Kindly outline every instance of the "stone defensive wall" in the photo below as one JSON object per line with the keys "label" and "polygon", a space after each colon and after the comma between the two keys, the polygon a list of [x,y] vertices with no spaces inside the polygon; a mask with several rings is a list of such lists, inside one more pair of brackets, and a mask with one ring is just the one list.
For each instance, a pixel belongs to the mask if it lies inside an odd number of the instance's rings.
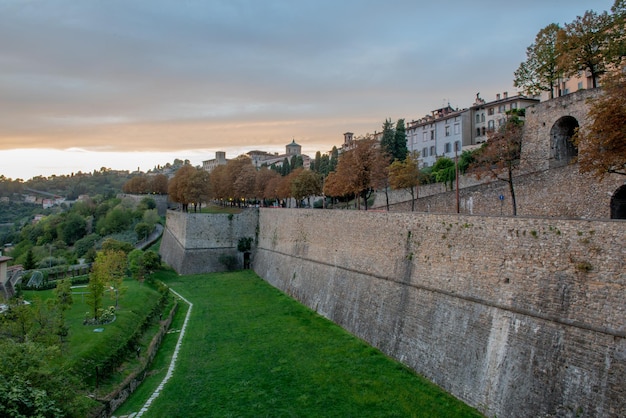
{"label": "stone defensive wall", "polygon": [[144,198],[149,198],[155,201],[157,211],[160,216],[165,216],[168,206],[168,195],[146,194],[131,194],[121,193],[116,196],[122,199],[129,199],[133,201],[135,205],[139,204]]}
{"label": "stone defensive wall", "polygon": [[[626,184],[625,177],[616,174],[607,177],[602,181],[595,180],[590,174],[580,174],[577,163],[551,169],[517,176],[514,181],[518,215],[526,216],[584,218],[588,219],[609,219],[612,195]],[[498,215],[512,215],[511,197],[508,183],[498,180],[494,180],[480,184],[470,176],[463,176],[459,189],[460,213],[465,214]],[[420,186],[419,197],[415,202],[415,212],[456,213],[456,191],[446,189],[442,183]],[[408,192],[401,190],[391,192],[390,211],[411,211],[411,204]],[[378,191],[373,207],[377,209],[386,209],[386,201],[384,193]]]}
{"label": "stone defensive wall", "polygon": [[254,238],[258,220],[258,209],[249,209],[237,214],[219,214],[185,213],[180,211],[168,210],[166,217],[166,226],[159,251],[164,262],[171,266],[180,274],[192,274],[209,272],[226,271],[227,267],[220,257],[235,257],[239,268],[243,268],[243,255],[236,249],[240,238]]}
{"label": "stone defensive wall", "polygon": [[414,369],[450,393],[490,416],[515,417],[559,416],[613,417],[626,415],[626,221],[570,220],[551,218],[483,216],[417,213],[388,213],[347,210],[261,209],[253,268],[265,280],[362,339]]}

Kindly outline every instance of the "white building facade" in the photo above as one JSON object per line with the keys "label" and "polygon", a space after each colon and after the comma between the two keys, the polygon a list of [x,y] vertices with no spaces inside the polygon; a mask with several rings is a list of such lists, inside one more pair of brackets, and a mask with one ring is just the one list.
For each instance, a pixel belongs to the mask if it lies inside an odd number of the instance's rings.
{"label": "white building facade", "polygon": [[447,105],[447,107],[435,110],[423,118],[407,123],[406,131],[407,135],[407,148],[409,152],[419,152],[420,167],[431,167],[441,157],[454,158],[456,151],[459,155],[463,148],[464,140],[471,137],[471,121],[469,109],[456,110]]}
{"label": "white building facade", "polygon": [[523,109],[529,106],[539,103],[538,99],[528,97],[521,95],[517,95],[510,97],[506,91],[501,95],[497,93],[495,101],[487,102],[477,94],[475,101],[471,108],[471,123],[472,121],[471,137],[463,144],[470,145],[475,145],[480,144],[486,141],[489,132],[497,130],[506,122],[507,116],[507,112],[516,109]]}

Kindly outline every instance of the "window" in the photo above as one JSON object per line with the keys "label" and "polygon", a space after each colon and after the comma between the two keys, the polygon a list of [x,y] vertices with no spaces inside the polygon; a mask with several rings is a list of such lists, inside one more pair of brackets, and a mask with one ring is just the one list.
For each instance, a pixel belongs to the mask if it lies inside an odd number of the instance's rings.
{"label": "window", "polygon": [[482,127],[482,135],[484,136],[486,133],[486,128],[484,127]]}
{"label": "window", "polygon": [[461,145],[460,141],[455,141],[455,151],[459,151],[460,153],[461,149]]}
{"label": "window", "polygon": [[495,111],[495,108],[491,107],[493,108],[489,108],[488,111],[488,115],[494,115]]}
{"label": "window", "polygon": [[480,136],[481,134],[481,130],[480,128],[476,128],[476,136]]}
{"label": "window", "polygon": [[424,132],[423,135],[423,141],[428,141],[428,132]]}
{"label": "window", "polygon": [[422,151],[422,157],[428,157],[428,148],[426,147],[424,147]]}
{"label": "window", "polygon": [[460,124],[458,123],[457,122],[454,126],[454,134],[456,135],[460,134]]}
{"label": "window", "polygon": [[491,121],[488,121],[488,130],[492,131],[493,130],[495,129],[495,124],[493,120],[489,120]]}
{"label": "window", "polygon": [[485,120],[485,115],[483,112],[481,115],[481,122],[483,122],[484,124]]}
{"label": "window", "polygon": [[451,142],[450,144],[449,142],[445,144],[445,153],[450,153],[451,151]]}
{"label": "window", "polygon": [[582,90],[583,88],[583,82],[581,81],[579,82],[578,83],[578,90]]}
{"label": "window", "polygon": [[476,123],[480,123],[480,114],[477,113],[475,117],[476,121]]}
{"label": "window", "polygon": [[435,132],[436,131],[432,130],[430,132],[430,139],[433,140],[435,139]]}
{"label": "window", "polygon": [[505,105],[499,105],[498,109],[498,113],[504,113],[505,109]]}
{"label": "window", "polygon": [[516,109],[517,107],[517,103],[513,102],[515,103],[511,103],[511,109]]}
{"label": "window", "polygon": [[450,136],[450,126],[445,126],[445,135],[446,137]]}
{"label": "window", "polygon": [[434,146],[432,146],[430,147],[430,151],[429,155],[432,156],[436,156],[436,151]]}

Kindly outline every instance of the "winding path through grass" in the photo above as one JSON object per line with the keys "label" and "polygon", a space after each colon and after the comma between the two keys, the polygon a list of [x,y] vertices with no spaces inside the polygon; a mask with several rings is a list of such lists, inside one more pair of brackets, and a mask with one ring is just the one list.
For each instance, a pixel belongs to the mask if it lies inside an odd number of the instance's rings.
{"label": "winding path through grass", "polygon": [[147,412],[150,406],[157,397],[159,396],[165,385],[169,380],[173,374],[178,356],[192,310],[193,304],[174,290],[170,288],[170,291],[187,304],[188,308],[183,325],[180,332],[170,363],[167,373],[157,388],[146,402],[139,412],[134,416],[140,417]]}

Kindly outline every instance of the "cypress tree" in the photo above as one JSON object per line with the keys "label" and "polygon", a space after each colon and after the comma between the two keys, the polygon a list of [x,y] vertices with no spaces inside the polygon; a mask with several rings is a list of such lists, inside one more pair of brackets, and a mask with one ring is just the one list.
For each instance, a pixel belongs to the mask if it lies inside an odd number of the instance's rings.
{"label": "cypress tree", "polygon": [[392,155],[394,160],[403,161],[405,160],[408,152],[406,141],[406,134],[405,123],[404,119],[399,119],[396,124],[396,126],[393,144],[393,151]]}
{"label": "cypress tree", "polygon": [[394,125],[390,119],[386,119],[382,127],[383,131],[380,145],[383,152],[393,158],[394,157],[395,141],[395,132]]}

